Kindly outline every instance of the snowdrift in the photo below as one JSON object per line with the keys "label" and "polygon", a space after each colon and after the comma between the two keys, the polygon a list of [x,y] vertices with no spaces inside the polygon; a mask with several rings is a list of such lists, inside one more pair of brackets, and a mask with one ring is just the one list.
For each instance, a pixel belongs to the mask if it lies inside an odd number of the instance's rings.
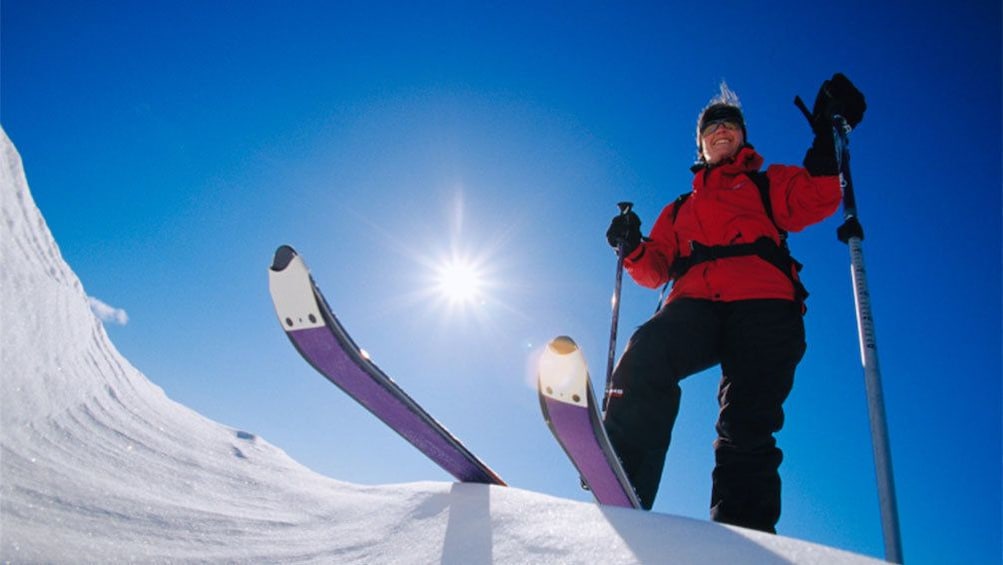
{"label": "snowdrift", "polygon": [[313,473],[256,435],[214,422],[173,401],[119,354],[91,310],[81,282],[66,263],[31,196],[18,153],[4,131],[0,130],[0,266],[0,549],[0,560],[7,562],[110,562],[188,561],[474,563],[636,563],[866,563],[874,560],[818,545],[699,521],[573,502],[513,488],[431,482],[369,487],[348,484]]}

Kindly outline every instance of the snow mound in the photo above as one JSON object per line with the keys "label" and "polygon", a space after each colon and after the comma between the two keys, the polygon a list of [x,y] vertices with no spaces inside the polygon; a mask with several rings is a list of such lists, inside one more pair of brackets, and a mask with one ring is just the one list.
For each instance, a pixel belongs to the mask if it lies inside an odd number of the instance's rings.
{"label": "snow mound", "polygon": [[82,284],[64,260],[29,191],[20,157],[4,131],[0,128],[0,348],[0,562],[113,562],[184,561],[480,563],[669,562],[690,563],[866,563],[874,560],[818,545],[694,520],[573,502],[513,488],[463,484],[423,483],[369,487],[348,484],[315,474],[254,434],[218,424],[173,401],[118,353],[92,311]]}

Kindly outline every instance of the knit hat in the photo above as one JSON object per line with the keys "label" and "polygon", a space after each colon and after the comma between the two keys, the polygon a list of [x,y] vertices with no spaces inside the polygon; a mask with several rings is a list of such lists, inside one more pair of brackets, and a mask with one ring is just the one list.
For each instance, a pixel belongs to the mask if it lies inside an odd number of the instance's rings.
{"label": "knit hat", "polygon": [[737,123],[741,129],[747,145],[747,131],[738,96],[722,81],[720,85],[720,93],[712,99],[702,111],[698,120],[696,132],[697,164],[704,164],[705,160],[703,154],[701,134],[706,127],[714,123],[726,121]]}

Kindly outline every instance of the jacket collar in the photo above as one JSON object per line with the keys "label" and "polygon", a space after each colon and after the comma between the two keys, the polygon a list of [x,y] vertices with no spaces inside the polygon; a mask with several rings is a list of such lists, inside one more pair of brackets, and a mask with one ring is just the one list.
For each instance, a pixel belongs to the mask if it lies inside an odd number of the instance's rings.
{"label": "jacket collar", "polygon": [[764,161],[763,157],[759,155],[751,145],[747,144],[741,148],[734,158],[722,162],[714,165],[709,165],[704,162],[697,163],[690,168],[692,172],[697,173],[719,169],[722,173],[733,175],[747,172],[758,171],[761,167]]}

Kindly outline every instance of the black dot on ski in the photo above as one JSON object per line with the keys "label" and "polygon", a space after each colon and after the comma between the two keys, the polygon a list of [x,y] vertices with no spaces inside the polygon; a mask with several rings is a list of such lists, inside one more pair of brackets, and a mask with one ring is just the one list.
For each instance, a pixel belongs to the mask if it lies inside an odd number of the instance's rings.
{"label": "black dot on ski", "polygon": [[578,395],[576,394],[572,396],[573,401],[577,403],[580,402],[581,397]]}
{"label": "black dot on ski", "polygon": [[310,314],[309,317],[310,322],[312,323],[316,323],[316,317],[312,314]]}
{"label": "black dot on ski", "polygon": [[293,326],[293,322],[291,318],[286,318],[285,321],[287,325],[291,327]]}

